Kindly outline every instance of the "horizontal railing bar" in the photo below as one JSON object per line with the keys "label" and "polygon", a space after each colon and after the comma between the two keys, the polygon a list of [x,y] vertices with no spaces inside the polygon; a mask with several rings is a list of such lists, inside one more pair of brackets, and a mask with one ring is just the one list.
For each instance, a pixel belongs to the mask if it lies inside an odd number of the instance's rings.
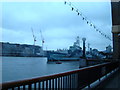
{"label": "horizontal railing bar", "polygon": [[[80,72],[86,70],[93,69],[91,68],[103,67],[107,65],[111,64],[111,62],[109,62],[105,63],[96,65],[83,68],[82,68],[78,70],[71,71],[58,74],[45,76],[41,77],[34,78],[30,79],[21,80],[17,81],[7,82],[0,84],[0,86],[1,84],[3,88],[8,88],[22,86],[32,84],[34,83],[43,81],[52,79],[65,76],[75,73]],[[114,63],[114,62],[113,61],[113,63]]]}

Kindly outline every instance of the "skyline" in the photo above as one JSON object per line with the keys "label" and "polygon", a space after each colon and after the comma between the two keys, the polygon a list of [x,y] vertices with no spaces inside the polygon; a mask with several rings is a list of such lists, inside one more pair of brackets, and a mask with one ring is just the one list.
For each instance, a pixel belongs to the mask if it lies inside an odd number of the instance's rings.
{"label": "skyline", "polygon": [[[91,47],[91,48],[95,48],[101,50],[105,50],[105,46],[112,45],[112,42],[102,36],[91,27],[84,22],[81,17],[76,14],[76,13],[72,11],[70,7],[64,4],[64,2],[31,2],[22,2],[20,3],[16,2],[12,2],[10,3],[3,3],[2,10],[2,16],[3,26],[1,26],[2,33],[3,37],[2,42],[6,42],[24,44],[28,44],[33,45],[33,40],[31,28],[33,28],[36,39],[37,37],[36,45],[42,45],[41,41],[40,30],[41,30],[45,41],[44,48],[45,49],[51,49],[57,50],[55,49],[61,48],[59,49],[67,48],[73,44],[75,40],[75,39],[78,35],[80,38],[80,46],[82,47],[82,39],[84,36],[87,40],[86,39],[86,44],[90,43]],[[96,26],[103,32],[107,35],[112,37],[111,29],[112,25],[111,18],[111,9],[110,2],[72,2],[91,22],[95,23]]]}

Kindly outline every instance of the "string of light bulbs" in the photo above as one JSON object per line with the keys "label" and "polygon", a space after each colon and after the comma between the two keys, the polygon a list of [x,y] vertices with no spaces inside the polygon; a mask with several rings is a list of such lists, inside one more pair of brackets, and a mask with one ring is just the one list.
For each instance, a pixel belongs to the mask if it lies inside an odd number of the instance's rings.
{"label": "string of light bulbs", "polygon": [[76,12],[78,16],[81,16],[83,21],[84,21],[90,26],[94,28],[95,30],[96,31],[106,38],[110,40],[111,42],[112,40],[112,39],[100,30],[96,27],[96,25],[91,22],[91,21],[87,19],[88,18],[84,16],[82,12],[79,11],[78,8],[77,9],[75,5],[73,5],[70,1],[66,2],[68,1],[64,1],[65,6],[66,5],[69,5],[71,9],[71,10]]}

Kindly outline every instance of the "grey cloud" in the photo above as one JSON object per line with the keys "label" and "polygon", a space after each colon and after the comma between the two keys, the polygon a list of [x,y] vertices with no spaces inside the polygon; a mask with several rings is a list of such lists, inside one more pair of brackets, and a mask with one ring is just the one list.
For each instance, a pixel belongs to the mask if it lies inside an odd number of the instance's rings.
{"label": "grey cloud", "polygon": [[[16,42],[20,43],[24,43],[33,44],[33,40],[31,31],[31,27],[32,27],[37,38],[37,43],[35,44],[41,45],[40,29],[41,29],[45,40],[45,48],[47,45],[48,49],[66,48],[74,42],[76,36],[80,36],[80,38],[85,37],[87,38],[87,42],[90,42],[92,47],[95,47],[99,49],[104,49],[108,43],[109,41],[107,40],[94,30],[93,28],[86,24],[86,22],[82,20],[83,19],[79,16],[78,16],[76,12],[72,11],[70,7],[65,5],[63,4],[65,3],[57,3],[59,2],[49,3],[50,2],[45,3],[41,2],[42,3],[4,3],[3,10],[3,19],[2,17],[3,23],[3,28],[10,32],[9,33],[5,32],[3,41]],[[111,28],[110,30],[111,25],[110,4],[108,3],[100,3],[102,4],[96,3],[84,3],[78,2],[80,3],[74,3],[78,9],[82,10],[82,12],[88,17],[88,21],[89,19],[99,27],[102,31],[111,36]],[[14,36],[9,36],[10,33],[14,34],[12,35]],[[20,35],[20,32],[24,34]],[[82,46],[82,42],[81,40],[81,44]]]}

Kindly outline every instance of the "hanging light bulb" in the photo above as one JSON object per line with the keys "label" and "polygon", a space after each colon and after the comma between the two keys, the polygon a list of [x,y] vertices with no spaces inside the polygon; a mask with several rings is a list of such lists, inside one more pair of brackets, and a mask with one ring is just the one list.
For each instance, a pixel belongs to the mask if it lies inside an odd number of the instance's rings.
{"label": "hanging light bulb", "polygon": [[73,6],[72,8],[72,12],[74,10]]}
{"label": "hanging light bulb", "polygon": [[78,12],[78,9],[75,11]]}
{"label": "hanging light bulb", "polygon": [[89,25],[92,26],[92,24]]}
{"label": "hanging light bulb", "polygon": [[98,31],[98,29],[95,30]]}
{"label": "hanging light bulb", "polygon": [[66,4],[66,1],[63,3]]}
{"label": "hanging light bulb", "polygon": [[[77,12],[77,15],[79,15],[83,18],[81,19],[86,21],[88,25],[93,26],[93,28],[97,31],[102,35],[108,39],[112,41],[112,39],[103,33],[98,29],[97,30],[96,26],[89,21],[88,21],[86,17],[85,18],[83,14],[82,16],[82,13],[77,10],[79,9],[74,8],[71,3],[72,2],[66,2],[65,0],[64,4],[68,4],[71,8],[72,10],[73,12],[73,10]],[[120,33],[118,35],[120,38]]]}
{"label": "hanging light bulb", "polygon": [[89,23],[87,20],[87,25]]}
{"label": "hanging light bulb", "polygon": [[83,21],[85,19],[83,16]]}

